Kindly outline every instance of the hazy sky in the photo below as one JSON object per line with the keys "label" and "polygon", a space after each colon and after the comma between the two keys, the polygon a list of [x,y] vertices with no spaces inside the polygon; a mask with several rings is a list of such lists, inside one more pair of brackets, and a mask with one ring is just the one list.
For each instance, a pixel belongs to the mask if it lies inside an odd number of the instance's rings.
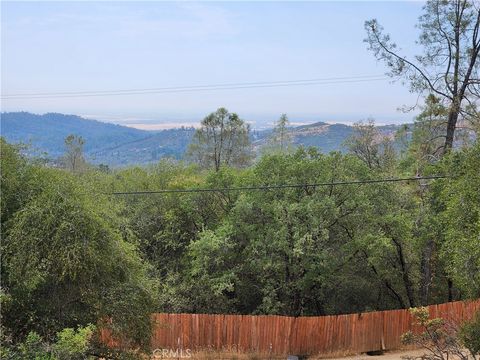
{"label": "hazy sky", "polygon": [[[186,86],[228,83],[274,81],[384,74],[385,69],[367,50],[363,25],[366,19],[377,18],[407,54],[413,54],[418,30],[414,27],[423,4],[419,2],[383,2],[87,2],[2,2],[1,75],[2,94],[108,90]],[[144,127],[168,126],[199,122],[203,116],[223,105],[259,127],[276,119],[280,113],[287,113],[293,122],[329,121],[334,122],[351,122],[372,116],[380,123],[411,121],[413,114],[400,114],[398,106],[415,104],[416,97],[401,85],[385,81],[213,91],[74,98],[2,100],[2,111],[61,112],[81,115],[107,121]]]}

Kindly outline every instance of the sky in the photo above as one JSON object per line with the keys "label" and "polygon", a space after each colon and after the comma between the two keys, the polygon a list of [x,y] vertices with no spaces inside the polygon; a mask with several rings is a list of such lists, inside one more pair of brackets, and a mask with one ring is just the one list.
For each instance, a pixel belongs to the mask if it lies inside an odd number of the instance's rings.
{"label": "sky", "polygon": [[[37,93],[93,91],[171,87],[347,77],[384,74],[387,69],[366,49],[364,21],[376,17],[406,55],[412,56],[417,50],[415,43],[418,33],[415,24],[422,11],[423,3],[413,1],[293,2],[1,2],[1,95]],[[403,85],[386,80],[365,82],[255,88],[112,96],[27,99],[2,99],[1,111],[60,112],[146,129],[155,129],[198,124],[204,116],[222,106],[237,113],[256,128],[268,127],[284,112],[293,124],[300,124],[320,121],[350,123],[372,117],[380,124],[410,122],[415,115],[397,110],[404,105],[414,105],[418,98]]]}

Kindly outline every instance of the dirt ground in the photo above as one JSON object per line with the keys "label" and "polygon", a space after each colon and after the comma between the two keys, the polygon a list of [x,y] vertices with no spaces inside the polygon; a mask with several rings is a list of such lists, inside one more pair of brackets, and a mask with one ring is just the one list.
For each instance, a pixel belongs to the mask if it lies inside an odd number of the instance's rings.
{"label": "dirt ground", "polygon": [[[186,358],[198,360],[272,360],[282,359],[287,360],[287,356],[282,357],[274,356],[265,356],[258,354],[243,354],[227,352],[196,352],[198,353],[193,353],[189,356],[179,357],[162,357],[162,359],[177,359]],[[415,358],[419,357],[426,352],[422,350],[410,350],[408,351],[396,351],[386,352],[381,355],[371,355],[363,354],[341,357],[308,357],[308,360],[401,360],[410,357]]]}
{"label": "dirt ground", "polygon": [[404,359],[408,357],[419,357],[425,353],[425,350],[410,350],[408,351],[394,351],[386,352],[381,355],[371,355],[363,354],[345,357],[329,358],[329,360],[399,360]]}

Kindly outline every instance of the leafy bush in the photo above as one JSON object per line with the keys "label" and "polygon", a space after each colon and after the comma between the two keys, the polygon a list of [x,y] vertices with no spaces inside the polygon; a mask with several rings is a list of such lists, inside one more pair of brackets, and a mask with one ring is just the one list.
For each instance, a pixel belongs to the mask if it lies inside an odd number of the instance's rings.
{"label": "leafy bush", "polygon": [[80,327],[76,330],[72,328],[65,328],[56,334],[56,342],[50,344],[46,341],[37,333],[33,331],[29,332],[23,341],[16,344],[2,343],[1,358],[11,360],[22,360],[26,359],[33,360],[82,360],[89,359],[89,353],[91,350],[93,337],[96,327],[92,325],[84,327]]}
{"label": "leafy bush", "polygon": [[461,360],[468,360],[468,354],[464,351],[458,335],[458,328],[452,323],[440,318],[436,318],[430,319],[428,308],[422,307],[409,309],[416,321],[416,325],[420,326],[422,330],[419,334],[409,331],[402,335],[402,343],[409,345],[415,345],[424,348],[429,351],[420,357],[423,359],[428,360],[447,360],[453,356]]}
{"label": "leafy bush", "polygon": [[44,342],[40,335],[33,331],[29,333],[24,341],[18,345],[17,351],[12,351],[10,355],[12,359],[16,359],[49,360],[56,360],[54,356],[51,353],[50,348],[48,344]]}
{"label": "leafy bush", "polygon": [[480,355],[480,310],[475,315],[472,320],[465,322],[462,326],[460,330],[460,338],[466,348],[470,351],[471,355],[475,358],[475,356]]}
{"label": "leafy bush", "polygon": [[58,360],[80,360],[85,359],[87,353],[90,347],[90,341],[95,331],[95,326],[91,324],[85,327],[79,327],[76,331],[72,328],[65,328],[57,334],[57,340],[53,347],[55,355]]}
{"label": "leafy bush", "polygon": [[[13,171],[9,173],[12,178],[2,179],[2,199],[8,199],[10,207],[2,208],[2,286],[9,290],[10,301],[9,310],[2,307],[2,324],[9,329],[14,343],[22,341],[31,330],[51,339],[62,329],[93,323],[104,317],[111,317],[114,323],[136,330],[148,323],[152,310],[150,306],[156,297],[156,280],[150,275],[149,266],[142,258],[137,248],[136,240],[122,225],[123,219],[119,213],[118,204],[87,194],[91,192],[80,178],[68,173],[23,162],[15,151],[5,144],[11,154],[5,159],[3,151],[0,164],[2,175],[10,169],[25,168],[18,174]],[[124,306],[118,295],[129,291],[131,304],[141,304],[146,306]],[[126,307],[129,313],[118,311],[114,313],[111,308]],[[22,184],[11,188],[3,186],[4,181],[10,184]],[[130,291],[134,284],[139,290]],[[26,194],[17,196],[20,191]]]}

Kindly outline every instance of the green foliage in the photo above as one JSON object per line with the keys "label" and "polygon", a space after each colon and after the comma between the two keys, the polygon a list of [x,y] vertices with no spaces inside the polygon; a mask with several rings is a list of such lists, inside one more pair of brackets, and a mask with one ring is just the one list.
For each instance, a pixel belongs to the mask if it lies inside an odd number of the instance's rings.
{"label": "green foliage", "polygon": [[[477,40],[480,23],[479,10],[475,0],[452,1],[428,0],[423,7],[423,14],[419,18],[417,26],[420,30],[418,42],[423,51],[413,59],[404,55],[401,49],[384,30],[376,19],[372,19],[365,22],[367,37],[364,41],[377,60],[382,62],[388,67],[390,77],[405,80],[410,86],[410,90],[421,95],[435,95],[437,102],[442,103],[447,114],[446,119],[442,124],[444,136],[442,148],[442,155],[446,153],[453,148],[455,132],[458,127],[458,121],[464,118],[464,114],[475,114],[465,116],[466,119],[476,116],[476,103],[479,95],[476,86],[475,75],[480,63],[480,44]],[[433,80],[442,78],[442,81]]]}
{"label": "green foliage", "polygon": [[410,167],[416,174],[423,174],[428,166],[438,161],[441,156],[445,139],[445,129],[444,124],[448,115],[448,111],[436,96],[431,95],[426,98],[424,106],[421,113],[416,117],[411,136],[411,140],[408,144],[407,153],[402,165]]}
{"label": "green foliage", "polygon": [[228,237],[232,230],[228,225],[224,228],[220,228],[215,232],[208,230],[203,231],[200,235],[199,239],[191,243],[189,247],[190,264],[191,268],[189,274],[198,286],[194,286],[193,290],[197,294],[194,306],[198,308],[202,308],[208,312],[214,312],[220,310],[231,312],[234,310],[225,294],[233,293],[235,278],[235,272],[231,268],[235,257],[234,252],[234,242]]}
{"label": "green foliage", "polygon": [[33,332],[29,332],[24,342],[20,343],[17,351],[13,357],[15,359],[51,360],[56,360],[55,356],[51,354],[49,347],[37,333],[32,331]]}
{"label": "green foliage", "polygon": [[421,331],[420,333],[415,333],[410,331],[402,335],[401,339],[404,344],[417,346],[426,349],[427,353],[422,356],[423,359],[432,360],[447,360],[453,356],[462,360],[468,360],[468,354],[464,351],[461,343],[459,339],[457,328],[452,324],[440,318],[436,318],[430,319],[428,308],[424,307],[418,308],[411,308],[410,311]]}
{"label": "green foliage", "polygon": [[30,170],[24,157],[20,155],[21,146],[13,146],[6,143],[2,136],[0,138],[0,152],[1,150],[0,163],[1,167],[0,178],[2,192],[1,193],[1,210],[0,214],[2,221],[1,225],[3,233],[5,223],[21,206],[26,195],[26,192],[23,186],[28,179],[30,174]]}
{"label": "green foliage", "polygon": [[469,350],[471,354],[474,358],[480,354],[480,312],[479,310],[471,320],[466,322],[461,326],[460,331],[460,338],[465,347]]}
{"label": "green foliage", "polygon": [[445,209],[442,215],[442,219],[446,225],[445,243],[442,249],[442,256],[446,266],[446,270],[465,294],[473,298],[480,296],[480,174],[480,142],[477,142],[474,146],[452,154],[444,162],[443,166],[455,177],[447,181],[441,193],[441,198],[445,204]]}
{"label": "green foliage", "polygon": [[[359,189],[353,195],[348,187],[291,189],[268,192],[250,192],[229,199],[228,213],[222,222],[214,229],[203,230],[189,248],[188,259],[190,266],[187,279],[191,279],[194,305],[205,311],[213,311],[212,306],[222,310],[255,313],[305,314],[347,312],[354,308],[363,309],[384,281],[391,257],[376,260],[378,278],[374,283],[360,280],[366,276],[371,277],[373,253],[378,247],[362,241],[364,229],[370,230],[369,221],[375,226],[374,217],[381,214],[381,206],[375,210],[376,203],[398,199],[398,195],[391,192],[391,187],[385,186],[382,191],[372,192]],[[267,156],[261,159],[250,172],[246,173],[237,186],[247,186],[255,184],[269,185],[295,183],[327,182],[331,179],[346,179],[367,176],[370,170],[355,158],[338,154],[322,155],[313,150],[299,149],[295,154]],[[406,269],[400,271],[392,287],[397,287],[397,293],[406,293],[404,283],[405,273],[412,270]],[[400,263],[393,240],[388,236],[386,241],[393,250],[393,258]],[[398,233],[406,230],[394,223],[392,215],[391,226],[399,227]],[[392,306],[387,304],[394,299],[386,300],[381,306]],[[403,246],[408,249],[408,236]],[[405,250],[404,256],[414,257]],[[371,246],[372,251],[367,250],[366,246]],[[385,267],[385,274],[379,273]],[[411,219],[408,226],[413,227]]]}
{"label": "green foliage", "polygon": [[[20,197],[16,212],[4,223],[4,237],[2,243],[2,283],[12,300],[7,308],[2,307],[2,322],[11,332],[14,339],[21,338],[29,331],[35,331],[43,336],[51,336],[62,328],[93,323],[104,317],[111,317],[114,325],[125,330],[132,329],[132,334],[138,333],[139,327],[147,328],[149,315],[152,309],[158,283],[149,276],[149,266],[141,258],[137,250],[135,240],[121,229],[121,220],[114,205],[106,198],[89,195],[89,187],[82,185],[80,179],[66,172],[24,164],[28,178],[22,178],[24,196]],[[122,298],[117,294],[132,292],[132,288],[136,289],[129,299],[139,305],[126,307],[124,312],[112,311]],[[1,193],[8,198],[12,193]]]}
{"label": "green foliage", "polygon": [[[439,215],[444,210],[439,194],[443,189],[441,181],[430,189],[416,182],[409,184],[377,184],[373,186],[343,186],[249,192],[194,193],[148,197],[125,198],[126,216],[144,255],[154,266],[161,283],[159,302],[161,311],[184,312],[225,312],[283,314],[326,314],[412,306],[448,300],[446,269],[438,253],[444,244],[442,232],[443,225]],[[367,163],[354,156],[335,153],[323,155],[312,149],[299,148],[295,153],[266,155],[248,170],[235,170],[226,167],[207,172],[165,162],[149,169],[124,170],[116,174],[115,184],[123,184],[121,189],[196,188],[221,188],[243,186],[327,182],[340,179],[365,179],[382,177],[397,171],[395,166],[369,168]]]}
{"label": "green foliage", "polygon": [[345,144],[349,151],[359,158],[362,161],[371,169],[387,169],[395,163],[395,152],[393,147],[393,143],[388,137],[381,134],[373,119],[369,119],[367,123],[361,122],[354,124],[354,130],[352,135],[346,139]]}
{"label": "green foliage", "polygon": [[51,343],[46,342],[37,332],[30,331],[23,341],[19,342],[16,346],[6,346],[2,343],[2,359],[17,360],[31,359],[34,360],[81,360],[93,358],[89,355],[92,348],[92,339],[96,328],[92,324],[85,327],[80,327],[76,330],[72,328],[66,328],[57,333],[55,337],[55,342]]}
{"label": "green foliage", "polygon": [[223,108],[219,108],[216,112],[211,113],[202,120],[201,127],[197,129],[188,150],[188,156],[195,162],[206,168],[212,168],[218,171],[221,166],[230,166],[243,167],[249,164],[252,157],[249,133],[250,129],[248,125],[234,113],[229,113],[227,109]]}
{"label": "green foliage", "polygon": [[[367,41],[376,58],[389,66],[391,76],[408,80],[413,92],[427,93],[426,102],[413,127],[405,127],[407,149],[399,159],[394,141],[370,120],[353,127],[316,123],[289,131],[287,115],[282,115],[270,135],[270,149],[253,163],[252,138],[260,146],[267,133],[251,135],[248,123],[222,107],[204,118],[199,129],[178,129],[152,134],[143,131],[87,121],[77,117],[50,113],[40,117],[26,113],[2,114],[2,127],[15,142],[27,134],[46,133],[54,142],[45,139],[36,143],[60,156],[56,147],[65,137],[65,170],[47,166],[48,160],[29,160],[20,153],[32,155],[38,151],[10,145],[0,138],[1,226],[1,358],[51,360],[88,358],[93,347],[99,356],[122,359],[139,358],[151,339],[151,313],[156,311],[259,314],[318,315],[413,307],[434,302],[480,296],[480,142],[467,138],[458,142],[463,148],[453,147],[459,121],[463,120],[478,124],[478,82],[471,80],[477,74],[480,55],[478,7],[471,1],[428,0],[419,20],[421,55],[411,61],[399,54],[399,50],[375,19],[366,22]],[[463,326],[460,332],[447,321],[430,318],[426,307],[411,309],[422,331],[403,334],[403,342],[429,348],[426,359],[468,358],[462,346],[466,346],[474,357],[480,350],[480,315]],[[144,164],[168,155],[180,159],[191,139],[187,154],[193,165],[166,160],[152,166],[115,169],[102,165],[95,168],[86,165],[87,158],[116,166],[140,159]],[[367,182],[375,179],[440,173],[450,175],[449,179],[426,182]],[[316,148],[292,148],[291,133],[301,143],[333,150],[350,133],[345,143],[348,153],[321,154]],[[203,189],[196,191],[117,197],[104,195],[111,192],[161,190]],[[104,349],[93,324],[110,329],[118,348]],[[332,184],[337,181],[367,180],[364,184]],[[252,191],[227,190],[232,187],[247,188]],[[69,123],[64,129],[57,122]]]}
{"label": "green foliage", "polygon": [[[425,182],[407,182],[314,186],[307,184],[412,176],[413,167],[401,163],[396,156],[386,156],[382,147],[369,152],[374,155],[370,162],[355,152],[322,154],[316,149],[299,147],[296,151],[265,154],[249,168],[222,167],[209,169],[166,160],[152,166],[104,170],[92,167],[75,174],[27,160],[19,154],[19,149],[2,141],[1,173],[2,189],[2,289],[1,294],[3,356],[7,358],[24,344],[24,351],[36,346],[55,356],[73,357],[84,348],[90,323],[109,328],[120,344],[117,349],[106,349],[95,343],[96,353],[116,358],[138,356],[148,345],[151,332],[150,312],[174,312],[315,315],[347,313],[410,307],[478,295],[479,223],[479,144],[452,153],[441,162],[421,167],[425,173],[442,173],[456,175],[450,179]],[[170,189],[220,189],[236,187],[272,186],[306,184],[302,186],[253,191],[209,191],[148,195],[106,196],[107,192]],[[422,319],[431,332],[445,338],[448,324]],[[368,127],[366,137],[357,138],[362,149],[378,146]],[[42,338],[32,336],[27,345],[24,340],[31,331]],[[58,343],[48,343],[41,339],[54,339],[58,332]]]}
{"label": "green foliage", "polygon": [[85,327],[80,327],[76,330],[72,328],[65,328],[57,334],[57,340],[53,347],[53,352],[58,360],[80,360],[85,359],[91,343],[91,339],[96,329],[92,324]]}
{"label": "green foliage", "polygon": [[154,294],[156,294],[156,284],[149,280],[144,279],[145,275],[140,273],[125,284],[120,284],[105,291],[102,305],[101,314],[105,316],[103,319],[110,319],[110,321],[102,321],[101,325],[112,330],[112,334],[114,338],[118,338],[121,342],[120,349],[124,350],[140,346],[143,349],[148,349],[150,338],[152,332],[151,313],[155,311],[154,303]]}
{"label": "green foliage", "polygon": [[66,151],[63,157],[63,161],[65,168],[72,172],[80,172],[84,170],[86,166],[86,162],[84,156],[84,149],[85,140],[80,136],[69,134],[65,139],[65,147]]}

